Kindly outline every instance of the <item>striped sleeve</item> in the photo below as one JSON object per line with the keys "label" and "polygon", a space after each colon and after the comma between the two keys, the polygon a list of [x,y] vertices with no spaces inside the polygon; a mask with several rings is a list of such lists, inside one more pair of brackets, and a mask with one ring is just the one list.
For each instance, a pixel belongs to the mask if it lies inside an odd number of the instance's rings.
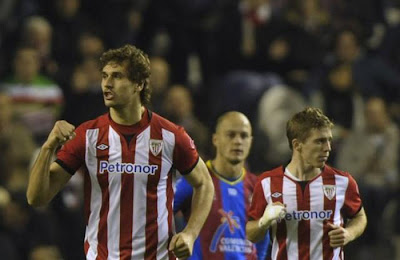
{"label": "striped sleeve", "polygon": [[349,174],[348,176],[349,180],[349,183],[346,191],[345,200],[342,210],[342,213],[344,217],[352,218],[361,209],[362,203],[361,198],[359,192],[358,186],[354,178]]}
{"label": "striped sleeve", "polygon": [[177,170],[183,175],[190,173],[196,165],[199,158],[199,156],[193,140],[186,132],[181,126],[176,133],[176,146],[174,152],[174,165]]}
{"label": "striped sleeve", "polygon": [[267,202],[264,193],[262,185],[262,180],[264,180],[260,178],[255,185],[252,199],[250,207],[248,213],[249,220],[256,220],[260,218],[262,216],[267,205]]}
{"label": "striped sleeve", "polygon": [[57,158],[56,162],[62,167],[71,173],[71,171],[75,172],[84,164],[85,160],[85,132],[84,128],[80,126],[75,131],[76,135],[75,138],[65,143],[62,147],[57,154]]}

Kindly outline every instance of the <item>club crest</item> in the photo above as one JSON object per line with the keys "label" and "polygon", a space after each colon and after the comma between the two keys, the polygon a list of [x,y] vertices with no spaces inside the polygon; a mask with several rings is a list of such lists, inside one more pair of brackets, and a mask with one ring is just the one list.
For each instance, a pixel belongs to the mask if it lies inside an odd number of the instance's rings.
{"label": "club crest", "polygon": [[331,200],[335,197],[336,191],[336,186],[334,185],[323,185],[323,191],[325,196],[330,200]]}
{"label": "club crest", "polygon": [[161,140],[154,139],[150,139],[149,144],[150,150],[153,155],[156,156],[162,151],[163,145],[163,141]]}

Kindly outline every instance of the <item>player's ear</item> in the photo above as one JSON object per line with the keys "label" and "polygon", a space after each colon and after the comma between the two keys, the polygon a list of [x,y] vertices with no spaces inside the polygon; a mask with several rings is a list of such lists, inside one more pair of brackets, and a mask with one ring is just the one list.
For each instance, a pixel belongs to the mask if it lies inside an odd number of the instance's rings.
{"label": "player's ear", "polygon": [[215,132],[212,136],[212,142],[215,147],[217,143],[217,137]]}
{"label": "player's ear", "polygon": [[292,141],[293,152],[294,151],[301,151],[301,146],[302,146],[300,141],[298,139],[294,138]]}
{"label": "player's ear", "polygon": [[142,91],[144,87],[145,83],[146,82],[142,82],[142,83],[137,84],[136,89],[138,91]]}

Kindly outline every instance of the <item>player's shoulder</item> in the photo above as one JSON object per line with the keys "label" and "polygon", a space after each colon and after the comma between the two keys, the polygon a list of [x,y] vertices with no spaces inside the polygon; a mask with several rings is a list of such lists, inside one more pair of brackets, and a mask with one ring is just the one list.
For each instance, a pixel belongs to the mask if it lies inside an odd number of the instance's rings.
{"label": "player's shoulder", "polygon": [[98,117],[91,120],[86,121],[82,123],[82,124],[78,126],[78,129],[83,130],[93,129],[100,128],[106,126],[108,126],[110,121],[109,118],[109,114],[108,112],[104,114],[99,116]]}
{"label": "player's shoulder", "polygon": [[258,179],[264,179],[270,177],[282,177],[284,174],[284,170],[283,166],[280,166],[273,169],[266,171],[259,175]]}
{"label": "player's shoulder", "polygon": [[245,172],[245,178],[253,182],[256,180],[257,180],[258,176],[259,175],[257,175],[254,173],[253,173],[246,169]]}
{"label": "player's shoulder", "polygon": [[331,175],[337,175],[347,177],[351,176],[350,173],[347,172],[333,167],[328,165],[325,165],[323,172],[324,174]]}
{"label": "player's shoulder", "polygon": [[151,111],[151,124],[157,126],[161,127],[161,128],[169,131],[174,133],[179,131],[184,128],[172,122],[168,119],[156,113]]}

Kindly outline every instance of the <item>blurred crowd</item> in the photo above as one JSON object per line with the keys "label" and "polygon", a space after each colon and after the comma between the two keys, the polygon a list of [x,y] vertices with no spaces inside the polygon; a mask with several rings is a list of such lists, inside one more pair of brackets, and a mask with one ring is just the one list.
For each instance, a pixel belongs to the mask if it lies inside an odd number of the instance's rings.
{"label": "blurred crowd", "polygon": [[65,119],[76,126],[107,111],[103,104],[98,63],[102,51],[129,43],[137,46],[149,54],[151,60],[152,110],[183,126],[193,138],[202,157],[208,160],[213,154],[211,138],[216,118],[223,112],[236,109],[247,115],[253,124],[254,144],[247,165],[256,174],[275,166],[287,163],[290,158],[290,152],[285,134],[286,120],[306,106],[320,107],[335,123],[333,148],[329,164],[350,172],[358,182],[368,219],[368,227],[362,238],[347,247],[347,259],[400,259],[400,188],[399,170],[400,166],[400,0],[114,0],[1,0],[0,5],[0,255],[5,259],[84,259],[83,250],[84,225],[82,191],[83,176],[76,174],[67,186],[47,208],[33,209],[27,205],[25,194],[30,166],[56,120]]}

